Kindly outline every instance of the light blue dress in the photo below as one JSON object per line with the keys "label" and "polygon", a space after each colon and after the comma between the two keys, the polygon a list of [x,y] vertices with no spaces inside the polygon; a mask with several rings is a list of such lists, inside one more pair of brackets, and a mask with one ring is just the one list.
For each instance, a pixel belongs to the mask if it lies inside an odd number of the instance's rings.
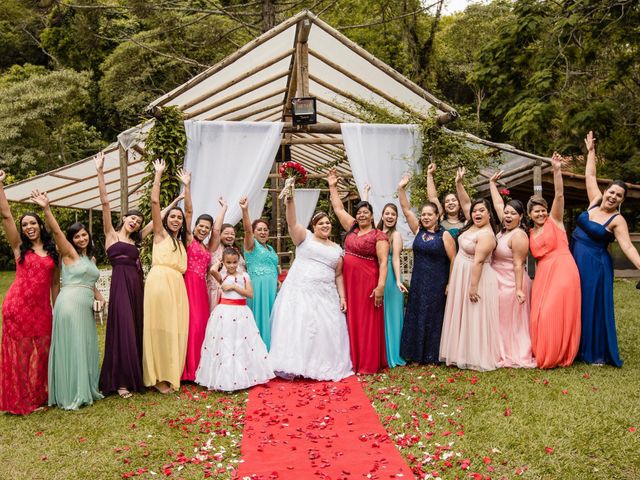
{"label": "light blue dress", "polygon": [[390,251],[388,259],[388,271],[385,285],[384,296],[384,314],[385,336],[387,361],[390,368],[407,364],[400,355],[400,346],[403,327],[404,313],[404,296],[397,286],[392,264],[392,252]]}
{"label": "light blue dress", "polygon": [[100,370],[98,345],[95,321],[93,310],[94,287],[99,275],[99,271],[91,259],[82,255],[79,260],[69,265],[61,265],[61,289],[55,303],[53,314],[53,326],[49,359],[49,405],[73,411],[86,404],[91,404],[96,400],[103,398],[98,388]]}
{"label": "light blue dress", "polygon": [[271,313],[275,300],[277,291],[278,271],[278,257],[273,248],[269,245],[264,245],[254,239],[254,249],[250,252],[244,250],[244,255],[248,272],[251,280],[253,291],[253,299],[247,299],[247,303],[252,311],[262,339],[269,351],[270,346],[271,330],[271,323],[270,319]]}

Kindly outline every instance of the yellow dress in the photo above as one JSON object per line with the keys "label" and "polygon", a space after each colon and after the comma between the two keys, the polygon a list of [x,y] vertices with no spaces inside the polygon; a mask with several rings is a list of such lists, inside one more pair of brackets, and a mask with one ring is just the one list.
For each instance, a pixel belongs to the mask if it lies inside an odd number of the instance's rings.
{"label": "yellow dress", "polygon": [[183,275],[187,267],[187,257],[184,247],[180,241],[173,242],[171,237],[167,236],[163,241],[153,244],[152,259],[152,267],[145,282],[144,299],[143,358],[143,378],[145,386],[152,386],[161,381],[167,381],[173,389],[179,388],[181,375],[185,364],[188,333],[188,300]]}

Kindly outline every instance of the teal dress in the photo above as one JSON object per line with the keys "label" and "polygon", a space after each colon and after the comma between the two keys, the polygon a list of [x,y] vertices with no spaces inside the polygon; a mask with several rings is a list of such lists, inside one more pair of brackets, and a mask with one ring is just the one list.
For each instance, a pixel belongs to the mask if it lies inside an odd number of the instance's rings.
{"label": "teal dress", "polygon": [[390,368],[398,366],[402,366],[406,364],[400,355],[400,344],[403,327],[404,311],[404,296],[397,286],[392,264],[392,252],[390,252],[388,259],[388,269],[384,293],[384,314],[385,336],[387,361]]}
{"label": "teal dress", "polygon": [[96,400],[103,398],[98,389],[100,371],[99,366],[99,355],[96,328],[93,310],[94,293],[93,289],[99,276],[99,271],[90,258],[82,256],[79,260],[69,265],[61,265],[61,290],[56,300],[53,312],[53,326],[49,359],[49,390],[48,405],[70,410],[74,410],[86,404],[91,404]]}
{"label": "teal dress", "polygon": [[250,252],[244,251],[246,264],[253,288],[253,299],[247,299],[247,303],[252,311],[262,339],[266,345],[267,351],[270,347],[271,327],[270,317],[275,300],[277,291],[278,271],[278,257],[273,248],[269,245],[264,245],[259,242],[254,240],[254,249]]}

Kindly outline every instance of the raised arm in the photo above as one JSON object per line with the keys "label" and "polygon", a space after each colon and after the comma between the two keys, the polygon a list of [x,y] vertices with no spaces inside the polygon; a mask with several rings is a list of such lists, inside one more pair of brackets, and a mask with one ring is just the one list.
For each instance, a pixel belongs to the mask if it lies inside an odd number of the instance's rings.
{"label": "raised arm", "polygon": [[104,156],[103,152],[99,152],[94,158],[95,166],[97,174],[99,193],[102,207],[103,225],[103,229],[105,236],[105,248],[107,248],[117,241],[117,234],[112,223],[110,207],[104,175],[103,166],[104,168]]}
{"label": "raised arm", "polygon": [[633,244],[630,237],[626,220],[621,215],[616,219],[614,220],[613,231],[621,249],[625,255],[634,265],[638,269],[640,269],[640,256]]}
{"label": "raised arm", "polygon": [[161,178],[166,166],[165,161],[161,159],[157,159],[153,163],[155,173],[151,193],[151,214],[153,226],[154,239],[154,243],[158,243],[165,238],[167,234],[162,223],[162,213],[160,207],[160,194]]}
{"label": "raised arm", "polygon": [[248,208],[249,205],[247,196],[243,196],[239,201],[239,204],[241,208],[244,233],[244,247],[245,251],[249,252],[253,251],[255,242],[250,218]]}
{"label": "raised arm", "polygon": [[31,200],[43,208],[43,209],[46,222],[51,230],[55,242],[62,257],[70,258],[73,261],[77,260],[79,256],[74,247],[66,238],[65,234],[60,227],[51,210],[48,197],[46,193],[35,190],[31,194]]}
{"label": "raised arm", "polygon": [[602,193],[599,188],[597,181],[596,166],[596,154],[595,147],[596,139],[592,131],[589,131],[584,141],[587,149],[587,157],[585,169],[585,179],[587,192],[590,206],[597,202],[602,197]]}
{"label": "raised arm", "polygon": [[433,175],[436,169],[436,163],[429,163],[427,170],[427,191],[428,199],[437,206],[439,215],[445,214],[443,208],[439,200],[436,186],[434,180]]}
{"label": "raised arm", "polygon": [[498,190],[497,182],[505,171],[501,170],[493,174],[489,181],[490,192],[494,208],[498,217],[498,221],[502,222],[504,217],[504,210],[505,204],[503,199]]}
{"label": "raised arm", "polygon": [[305,240],[306,236],[306,230],[303,225],[302,225],[297,222],[294,197],[290,196],[287,196],[285,204],[286,206],[286,218],[289,234],[293,242],[296,247]]}
{"label": "raised arm", "polygon": [[408,199],[406,193],[405,188],[409,181],[409,177],[405,175],[398,184],[398,188],[397,192],[400,205],[409,227],[414,234],[418,232],[420,227],[420,223],[418,219],[412,210]]}
{"label": "raised arm", "polygon": [[178,176],[183,185],[185,218],[184,220],[187,232],[187,238],[190,239],[192,234],[192,229],[193,207],[191,195],[190,191],[191,173],[181,168],[178,172]]}
{"label": "raised arm", "polygon": [[365,183],[363,187],[363,192],[364,194],[362,200],[367,201],[369,201],[370,192],[371,190],[371,186],[369,183]]}
{"label": "raised arm", "polygon": [[554,197],[550,212],[550,217],[564,230],[563,220],[564,212],[564,202],[563,181],[561,169],[562,167],[562,157],[555,151],[552,157],[552,161],[554,184]]}
{"label": "raised arm", "polygon": [[214,252],[220,244],[221,227],[224,222],[224,220],[228,207],[226,202],[223,197],[219,197],[218,201],[221,207],[215,220],[211,233],[208,247],[210,252]]}
{"label": "raised arm", "polygon": [[335,169],[333,168],[328,171],[327,178],[330,194],[330,199],[332,207],[340,223],[345,230],[350,230],[356,219],[350,215],[345,209],[340,198],[337,187],[338,181],[338,177]]}
{"label": "raised arm", "polygon": [[[478,291],[478,287],[481,277],[484,262],[494,249],[496,245],[495,237],[488,232],[479,234],[475,249],[474,262],[472,267],[469,291],[469,298],[471,302],[477,302],[480,298]],[[487,292],[491,294],[495,292]]]}
{"label": "raised arm", "polygon": [[[184,191],[182,191],[174,200],[161,211],[161,218],[164,218],[168,211],[176,206],[184,197]],[[153,220],[148,222],[141,231],[141,238],[143,239],[150,234],[153,230]]]}
{"label": "raised arm", "polygon": [[0,170],[0,214],[2,218],[3,227],[9,244],[13,251],[15,258],[18,258],[20,254],[19,249],[21,242],[20,236],[10,209],[10,207],[4,191],[4,181],[6,177],[6,173],[2,170]]}
{"label": "raised arm", "polygon": [[516,290],[516,299],[521,304],[525,302],[526,298],[526,294],[524,290],[524,280],[525,270],[524,266],[529,249],[529,239],[524,231],[517,231],[511,238],[511,248],[513,256],[513,264],[515,276]]}
{"label": "raised arm", "polygon": [[457,197],[466,220],[470,220],[470,212],[471,200],[464,186],[463,181],[466,171],[464,167],[459,167],[457,171],[456,178],[455,180]]}
{"label": "raised arm", "polygon": [[403,247],[403,240],[401,235],[399,231],[394,231],[391,238],[391,246],[390,244],[392,259],[392,266],[397,288],[402,292],[406,294],[407,290],[402,281],[402,276],[400,266],[400,255],[402,251]]}

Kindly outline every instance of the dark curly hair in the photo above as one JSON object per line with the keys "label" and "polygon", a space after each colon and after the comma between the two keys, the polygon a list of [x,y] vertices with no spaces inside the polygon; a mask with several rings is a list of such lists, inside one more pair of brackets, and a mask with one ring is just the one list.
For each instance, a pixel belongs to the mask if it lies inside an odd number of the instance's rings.
{"label": "dark curly hair", "polygon": [[18,263],[22,264],[28,250],[35,253],[33,249],[33,244],[23,231],[22,224],[23,219],[28,216],[35,218],[40,228],[40,238],[43,244],[43,248],[54,261],[57,264],[59,260],[59,255],[52,237],[46,228],[44,222],[38,214],[31,212],[27,212],[21,216],[18,223],[21,241],[20,247],[20,255],[18,261]]}
{"label": "dark curly hair", "polygon": [[480,204],[483,204],[487,210],[489,214],[489,221],[492,231],[495,233],[497,230],[495,219],[492,206],[488,199],[484,198],[480,198],[475,200],[471,205],[469,209],[469,219],[463,227],[459,231],[458,238],[463,233],[471,228],[474,224],[472,214],[475,207]]}
{"label": "dark curly hair", "polygon": [[130,237],[134,242],[136,246],[140,246],[141,242],[142,242],[141,231],[144,225],[144,215],[138,210],[133,209],[126,212],[119,221],[115,228],[116,232],[120,232],[124,225],[124,221],[126,217],[133,216],[137,216],[141,218],[140,228],[130,234]]}
{"label": "dark curly hair", "polygon": [[79,222],[76,222],[69,226],[66,232],[66,238],[68,242],[72,245],[78,254],[82,253],[76,245],[73,240],[74,236],[81,231],[84,230],[86,231],[89,237],[89,241],[85,253],[87,257],[92,258],[93,256],[93,250],[94,248],[92,236],[89,231],[85,226],[85,225]]}
{"label": "dark curly hair", "polygon": [[180,207],[172,207],[165,215],[162,220],[162,224],[165,230],[171,238],[174,246],[174,251],[178,249],[178,245],[171,231],[168,226],[168,217],[172,211],[177,210],[181,213],[183,217],[183,221],[177,235],[177,239],[182,242],[186,253],[187,246],[186,223],[185,215],[183,211]]}

